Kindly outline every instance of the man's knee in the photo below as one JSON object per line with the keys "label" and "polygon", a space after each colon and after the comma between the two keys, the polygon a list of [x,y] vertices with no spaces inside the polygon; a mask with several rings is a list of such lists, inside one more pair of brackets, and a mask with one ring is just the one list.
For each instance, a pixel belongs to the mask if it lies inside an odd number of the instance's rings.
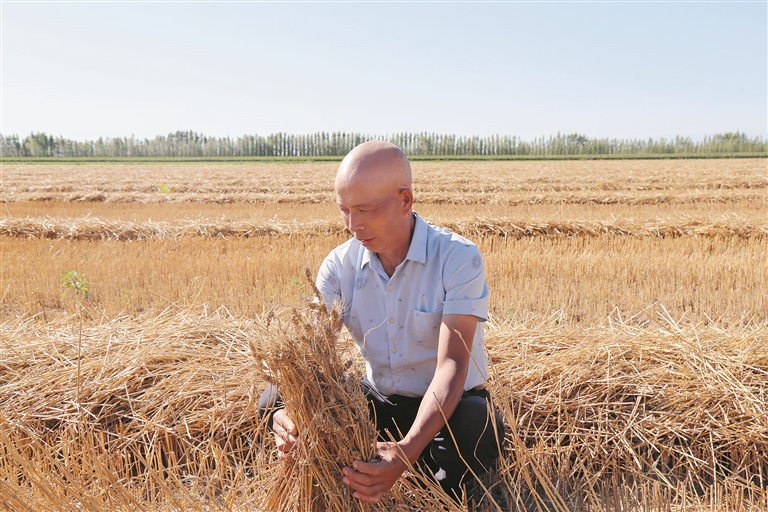
{"label": "man's knee", "polygon": [[469,396],[462,399],[448,422],[449,432],[445,432],[447,438],[453,436],[461,454],[473,470],[479,470],[478,464],[487,471],[494,463],[499,456],[504,437],[504,425],[500,414],[490,406],[490,402],[485,396]]}
{"label": "man's knee", "polygon": [[480,477],[492,468],[499,457],[504,437],[504,427],[500,414],[489,406],[489,401],[486,396],[469,395],[462,398],[447,424],[435,438],[423,455],[424,461],[444,490],[450,495],[461,496],[461,484],[476,476]]}

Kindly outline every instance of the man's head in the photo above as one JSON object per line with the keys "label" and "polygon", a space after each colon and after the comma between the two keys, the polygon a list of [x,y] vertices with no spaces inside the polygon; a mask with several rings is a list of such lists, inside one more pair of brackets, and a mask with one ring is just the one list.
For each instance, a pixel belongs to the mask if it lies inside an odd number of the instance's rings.
{"label": "man's head", "polygon": [[357,146],[343,160],[339,168],[335,182],[337,202],[346,226],[362,244],[372,251],[386,258],[398,257],[401,252],[403,260],[407,252],[413,225],[412,205],[413,200],[410,164],[405,154],[395,145],[381,141],[370,141]]}

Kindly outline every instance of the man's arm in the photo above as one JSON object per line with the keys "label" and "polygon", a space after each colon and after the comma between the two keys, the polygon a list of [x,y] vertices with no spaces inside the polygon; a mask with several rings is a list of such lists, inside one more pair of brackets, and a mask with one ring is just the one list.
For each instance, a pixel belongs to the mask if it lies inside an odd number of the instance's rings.
{"label": "man's arm", "polygon": [[478,320],[477,316],[469,315],[448,314],[443,316],[439,337],[436,372],[421,403],[414,423],[403,439],[396,443],[377,443],[378,455],[381,460],[373,462],[355,461],[352,467],[343,468],[344,482],[354,490],[354,496],[362,501],[373,503],[378,502],[395,483],[407,467],[402,457],[415,464],[421,454],[445,424],[445,419],[450,418],[461,398],[471,358],[471,351]]}

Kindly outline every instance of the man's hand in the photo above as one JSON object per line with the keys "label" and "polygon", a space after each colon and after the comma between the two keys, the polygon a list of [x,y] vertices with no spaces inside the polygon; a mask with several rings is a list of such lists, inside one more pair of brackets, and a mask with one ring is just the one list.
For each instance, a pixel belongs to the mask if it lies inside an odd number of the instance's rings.
{"label": "man's hand", "polygon": [[369,503],[377,503],[393,486],[405,470],[407,466],[403,459],[403,452],[396,443],[390,442],[377,442],[378,460],[368,462],[354,461],[352,467],[346,467],[342,469],[344,483],[354,490],[353,496],[361,501]]}
{"label": "man's hand", "polygon": [[287,461],[295,460],[295,452],[293,452],[297,441],[298,431],[296,426],[288,416],[284,409],[282,409],[274,413],[273,418],[273,424],[272,429],[275,436],[276,445],[278,450],[278,456],[280,460]]}

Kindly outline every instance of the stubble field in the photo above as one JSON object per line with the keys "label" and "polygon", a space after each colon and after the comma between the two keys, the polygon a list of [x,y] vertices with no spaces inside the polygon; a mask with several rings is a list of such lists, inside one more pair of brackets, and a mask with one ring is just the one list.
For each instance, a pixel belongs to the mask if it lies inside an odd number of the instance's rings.
{"label": "stubble field", "polygon": [[[768,508],[768,287],[765,159],[679,161],[415,162],[415,211],[432,223],[448,226],[476,242],[485,256],[492,317],[485,328],[493,367],[489,387],[509,426],[502,463],[479,507],[488,509],[597,510],[742,510]],[[290,307],[304,308],[310,287],[303,277],[305,266],[315,270],[330,249],[348,238],[335,207],[332,186],[336,164],[239,164],[3,165],[0,240],[2,260],[0,375],[0,505],[10,509],[262,509],[278,475],[272,447],[255,415],[255,402],[266,377],[251,345],[270,338],[267,316],[287,317]],[[388,508],[431,510],[440,506],[412,489],[402,490]],[[355,356],[344,340],[341,351]]]}

